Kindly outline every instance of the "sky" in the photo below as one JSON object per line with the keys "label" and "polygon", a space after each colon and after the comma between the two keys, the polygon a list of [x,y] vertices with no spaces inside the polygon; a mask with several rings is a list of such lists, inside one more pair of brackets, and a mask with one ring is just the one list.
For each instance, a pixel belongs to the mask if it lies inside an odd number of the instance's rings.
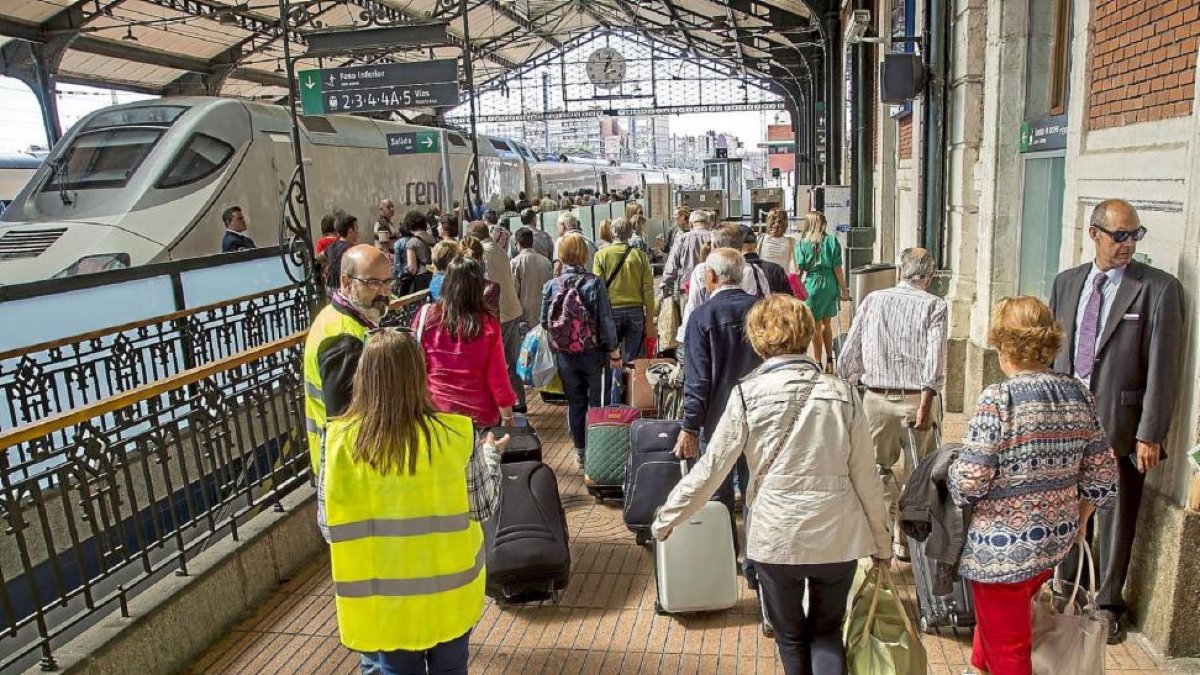
{"label": "sky", "polygon": [[719,133],[723,132],[735,135],[745,143],[746,149],[754,149],[757,144],[765,140],[765,131],[764,118],[767,124],[774,124],[776,115],[780,115],[782,120],[788,119],[786,113],[781,111],[711,113],[670,116],[670,132],[675,135],[699,135],[711,130]]}

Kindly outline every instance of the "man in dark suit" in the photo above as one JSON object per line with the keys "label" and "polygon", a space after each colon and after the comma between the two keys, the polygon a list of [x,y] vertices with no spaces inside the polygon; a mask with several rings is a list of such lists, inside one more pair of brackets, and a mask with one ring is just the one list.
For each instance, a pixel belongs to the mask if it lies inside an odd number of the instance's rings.
{"label": "man in dark suit", "polygon": [[242,209],[238,206],[233,206],[226,209],[221,215],[226,228],[222,243],[222,252],[226,253],[252,249],[256,247],[252,239],[244,233],[249,228]]}
{"label": "man in dark suit", "polygon": [[[1123,594],[1146,472],[1153,470],[1165,455],[1163,448],[1173,411],[1182,355],[1184,309],[1181,283],[1170,274],[1133,260],[1137,242],[1146,235],[1135,209],[1128,202],[1113,199],[1098,204],[1091,215],[1089,233],[1095,248],[1095,260],[1057,275],[1049,303],[1067,338],[1053,366],[1059,372],[1074,375],[1089,385],[1095,395],[1098,417],[1112,444],[1119,463],[1119,496],[1116,508],[1099,511],[1091,534],[1098,538],[1099,606],[1110,618],[1109,644],[1121,642],[1126,634],[1121,622],[1126,606]],[[1066,576],[1074,576],[1075,562],[1070,557],[1063,567]]]}

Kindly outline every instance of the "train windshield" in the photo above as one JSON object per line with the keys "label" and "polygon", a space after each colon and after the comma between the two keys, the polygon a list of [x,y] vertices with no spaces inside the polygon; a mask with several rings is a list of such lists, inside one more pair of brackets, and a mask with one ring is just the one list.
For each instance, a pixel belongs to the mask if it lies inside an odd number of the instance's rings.
{"label": "train windshield", "polygon": [[133,175],[164,133],[165,129],[134,127],[119,127],[96,131],[86,131],[78,135],[69,147],[54,160],[55,170],[42,190],[73,190],[123,187]]}

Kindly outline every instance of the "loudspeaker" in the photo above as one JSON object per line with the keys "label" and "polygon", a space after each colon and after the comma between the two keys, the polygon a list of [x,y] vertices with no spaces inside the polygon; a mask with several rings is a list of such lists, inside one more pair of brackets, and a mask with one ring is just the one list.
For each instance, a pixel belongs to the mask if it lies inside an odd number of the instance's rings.
{"label": "loudspeaker", "polygon": [[899,104],[917,97],[924,90],[925,78],[925,70],[919,55],[900,52],[886,54],[880,68],[880,98],[883,103]]}

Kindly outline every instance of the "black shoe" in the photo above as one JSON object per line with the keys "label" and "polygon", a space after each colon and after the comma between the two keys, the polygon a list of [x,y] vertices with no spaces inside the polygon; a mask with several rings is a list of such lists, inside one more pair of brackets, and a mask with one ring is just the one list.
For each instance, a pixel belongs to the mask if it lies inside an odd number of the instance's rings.
{"label": "black shoe", "polygon": [[1127,631],[1124,625],[1122,619],[1111,615],[1111,613],[1105,612],[1105,614],[1109,614],[1109,629],[1107,637],[1107,645],[1118,645],[1125,641],[1127,637]]}
{"label": "black shoe", "polygon": [[515,405],[511,407],[514,414],[527,414],[528,410],[526,405]]}

